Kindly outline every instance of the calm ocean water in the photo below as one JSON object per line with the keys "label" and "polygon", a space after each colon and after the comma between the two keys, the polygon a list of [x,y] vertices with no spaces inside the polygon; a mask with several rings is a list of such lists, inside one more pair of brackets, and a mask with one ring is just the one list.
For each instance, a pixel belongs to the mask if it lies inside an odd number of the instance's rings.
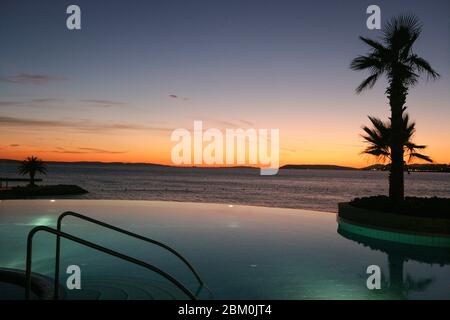
{"label": "calm ocean water", "polygon": [[[44,177],[44,184],[76,184],[91,192],[78,198],[102,199],[167,200],[175,201],[206,202],[253,205],[309,209],[322,211],[337,212],[337,202],[348,201],[354,197],[383,194],[387,194],[387,173],[374,171],[297,170],[281,170],[277,176],[260,176],[258,169],[244,168],[215,169],[158,167],[141,165],[103,164],[49,164],[49,173]],[[406,194],[412,196],[433,196],[450,197],[450,173],[412,173],[405,176]],[[0,177],[17,177],[15,163],[0,163]]]}

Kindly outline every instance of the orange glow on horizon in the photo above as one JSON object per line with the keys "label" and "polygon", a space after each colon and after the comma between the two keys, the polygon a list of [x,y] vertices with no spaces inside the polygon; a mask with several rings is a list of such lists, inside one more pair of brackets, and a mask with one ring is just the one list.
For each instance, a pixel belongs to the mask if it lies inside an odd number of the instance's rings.
{"label": "orange glow on horizon", "polygon": [[[171,160],[171,149],[177,143],[170,140],[171,131],[151,132],[140,130],[117,129],[108,131],[91,131],[87,132],[71,128],[19,127],[11,127],[0,127],[0,158],[4,159],[21,160],[31,155],[36,155],[46,161],[75,162],[81,161],[104,162],[149,163],[167,165],[174,165]],[[337,124],[331,120],[327,123],[322,122],[322,127],[318,128],[315,124],[317,121],[306,119],[301,126],[296,123],[285,122],[283,126],[279,125],[280,129],[280,151],[279,158],[280,166],[288,164],[335,165],[355,167],[364,167],[377,163],[373,157],[361,154],[364,144],[359,136],[357,125],[344,123]],[[438,131],[433,132],[428,128],[424,128],[415,139],[420,144],[424,142],[429,146],[424,152],[431,157],[435,163],[450,163],[450,141]],[[258,124],[258,127],[270,128],[270,125]],[[193,129],[186,125],[187,130]],[[204,142],[203,148],[209,143]],[[223,167],[227,165],[215,165]]]}
{"label": "orange glow on horizon", "polygon": [[[102,149],[90,148],[75,148],[75,150],[51,150],[54,148],[50,148],[26,147],[14,146],[4,147],[0,149],[0,159],[22,160],[31,155],[37,156],[45,161],[68,162],[112,162],[135,163],[148,163],[175,166],[172,162],[170,156],[171,147],[176,143],[159,144],[155,143],[146,150],[145,146],[139,145],[135,145],[134,151],[119,151],[126,149],[121,149],[116,146],[111,150],[120,150],[118,151],[107,151]],[[323,149],[318,148],[307,152],[295,151],[295,147],[289,148],[290,152],[284,152],[289,147],[282,147],[280,151],[280,167],[287,164],[332,165],[348,166],[357,168],[377,164],[376,159],[367,155],[359,154],[362,148],[354,147],[350,147],[339,151],[339,147]],[[435,163],[450,163],[450,151],[444,152],[436,152],[430,147],[427,154],[431,156]],[[239,164],[227,165],[219,165],[186,165],[184,166],[211,167],[240,166]],[[412,161],[415,163],[422,163],[419,161]],[[259,165],[247,165],[257,167]]]}

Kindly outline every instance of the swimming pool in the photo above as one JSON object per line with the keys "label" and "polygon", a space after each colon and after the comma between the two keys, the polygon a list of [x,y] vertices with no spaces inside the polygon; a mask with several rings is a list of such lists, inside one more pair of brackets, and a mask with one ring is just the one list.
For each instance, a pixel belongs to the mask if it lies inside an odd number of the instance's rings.
{"label": "swimming pool", "polygon": [[[212,299],[450,299],[450,249],[400,245],[359,235],[339,226],[334,213],[220,204],[206,204],[152,201],[91,200],[4,200],[0,202],[0,267],[25,269],[26,235],[36,225],[55,226],[57,216],[64,211],[75,211],[168,244],[186,257],[196,268],[213,294],[204,289],[198,298]],[[65,272],[68,265],[78,265],[82,269],[81,290],[67,290],[67,299],[184,299],[186,295],[158,275],[140,267],[63,239],[61,249],[61,283],[65,283],[68,276]],[[180,261],[161,249],[67,216],[63,226],[66,232],[154,264],[177,278],[194,291],[197,286],[196,279]],[[53,278],[55,238],[51,234],[36,234],[33,258],[33,271]],[[382,270],[382,290],[369,291],[366,286],[366,267],[377,264]]]}

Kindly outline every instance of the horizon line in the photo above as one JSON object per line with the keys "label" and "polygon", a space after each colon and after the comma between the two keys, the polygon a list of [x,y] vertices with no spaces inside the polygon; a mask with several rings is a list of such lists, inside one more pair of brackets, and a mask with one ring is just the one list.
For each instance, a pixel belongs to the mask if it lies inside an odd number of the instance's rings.
{"label": "horizon line", "polygon": [[[189,165],[174,165],[157,163],[147,162],[134,162],[112,161],[66,161],[44,160],[44,162],[49,163],[65,163],[69,164],[86,163],[109,164],[137,165],[161,166],[162,167],[185,168],[214,168],[218,169],[223,168],[245,168],[260,169],[265,167],[260,167],[248,165],[227,165],[207,166],[199,165],[201,166]],[[367,168],[375,166],[385,166],[389,164],[373,164],[366,166],[358,167],[342,165],[330,164],[310,164],[306,163],[304,164],[285,164],[280,166],[279,169],[283,169],[283,167],[290,166],[304,166],[331,167],[351,169],[358,170]],[[450,163],[433,163],[429,164],[415,163],[411,163],[410,165],[450,165]],[[0,158],[0,161],[20,162],[24,160]]]}

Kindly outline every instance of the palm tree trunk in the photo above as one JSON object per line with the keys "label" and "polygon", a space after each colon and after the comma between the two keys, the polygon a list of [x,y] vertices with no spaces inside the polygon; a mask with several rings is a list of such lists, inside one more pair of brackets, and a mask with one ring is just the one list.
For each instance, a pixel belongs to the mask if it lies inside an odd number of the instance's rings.
{"label": "palm tree trunk", "polygon": [[389,196],[395,205],[400,202],[404,199],[404,153],[402,144],[401,140],[402,126],[402,114],[392,113],[392,133],[391,156],[392,160],[391,165],[391,169],[389,179]]}
{"label": "palm tree trunk", "polygon": [[35,175],[34,173],[30,173],[30,184],[31,186],[35,186]]}
{"label": "palm tree trunk", "polygon": [[406,99],[407,89],[403,86],[402,82],[394,78],[391,83],[389,88],[387,91],[391,108],[391,129],[392,127],[390,144],[391,152],[391,163],[389,179],[389,197],[394,204],[397,204],[404,199],[404,152],[402,138],[404,133],[403,126],[403,110]]}
{"label": "palm tree trunk", "polygon": [[390,279],[390,288],[393,293],[401,295],[401,294],[403,290],[403,280],[404,274],[403,276],[404,270],[404,258],[396,254],[388,254],[389,277]]}

